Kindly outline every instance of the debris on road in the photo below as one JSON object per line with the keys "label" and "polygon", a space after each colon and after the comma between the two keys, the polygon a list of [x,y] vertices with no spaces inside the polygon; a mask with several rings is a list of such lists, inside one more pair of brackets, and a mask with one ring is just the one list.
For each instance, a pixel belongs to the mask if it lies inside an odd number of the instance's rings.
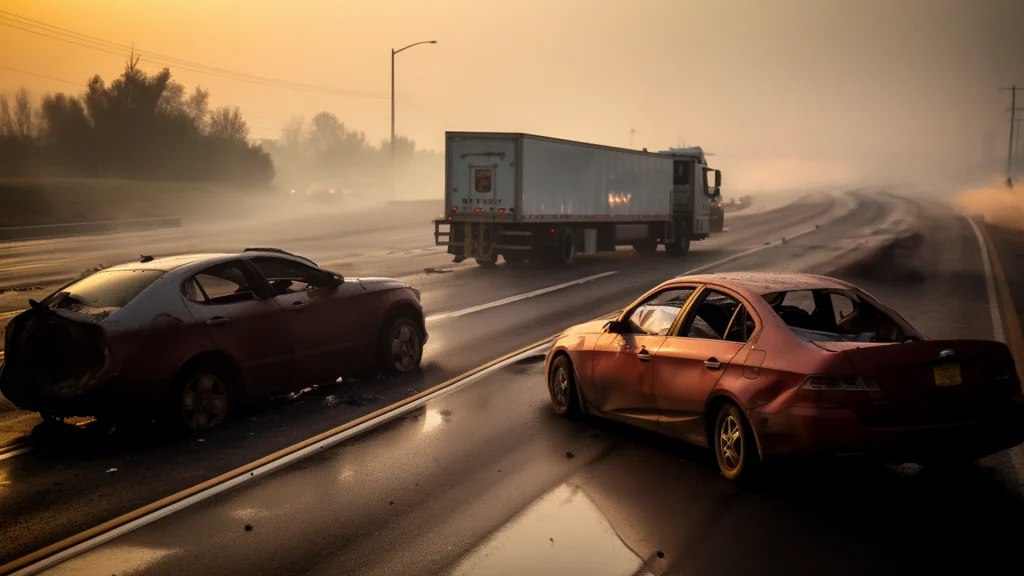
{"label": "debris on road", "polygon": [[115,472],[119,469],[115,468],[111,468],[106,471],[107,474]]}
{"label": "debris on road", "polygon": [[429,267],[424,269],[425,274],[442,274],[454,272],[450,269],[440,269]]}
{"label": "debris on road", "polygon": [[244,526],[244,530],[247,532],[249,532],[253,530],[253,526],[251,524],[247,524]]}
{"label": "debris on road", "polygon": [[571,459],[575,457],[575,456],[572,452],[568,451],[566,453],[566,457],[567,459]]}

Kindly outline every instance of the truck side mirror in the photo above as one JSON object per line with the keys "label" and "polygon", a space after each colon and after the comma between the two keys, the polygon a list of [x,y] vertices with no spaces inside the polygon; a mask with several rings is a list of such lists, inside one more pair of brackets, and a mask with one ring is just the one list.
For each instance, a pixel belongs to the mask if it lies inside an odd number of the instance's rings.
{"label": "truck side mirror", "polygon": [[714,172],[715,176],[715,187],[716,189],[721,187],[721,171],[716,169]]}

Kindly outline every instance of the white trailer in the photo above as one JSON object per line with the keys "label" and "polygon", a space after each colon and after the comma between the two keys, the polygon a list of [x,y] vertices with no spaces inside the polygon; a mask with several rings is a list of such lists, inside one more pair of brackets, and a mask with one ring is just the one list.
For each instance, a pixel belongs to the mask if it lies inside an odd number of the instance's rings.
{"label": "white trailer", "polygon": [[[446,134],[445,217],[435,221],[435,243],[446,246],[457,262],[471,257],[486,267],[495,264],[499,255],[509,262],[550,259],[569,265],[577,254],[613,250],[620,245],[631,245],[640,252],[654,252],[661,243],[671,256],[686,253],[691,240],[701,240],[709,235],[709,208],[720,184],[720,173],[707,167],[702,150],[693,148],[653,153],[515,133],[450,132]],[[709,186],[708,177],[713,172],[714,184]]]}

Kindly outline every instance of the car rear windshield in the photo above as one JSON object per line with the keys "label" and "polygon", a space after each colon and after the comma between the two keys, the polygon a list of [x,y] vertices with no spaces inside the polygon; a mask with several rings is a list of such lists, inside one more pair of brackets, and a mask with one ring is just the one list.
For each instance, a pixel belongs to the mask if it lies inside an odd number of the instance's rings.
{"label": "car rear windshield", "polygon": [[797,336],[808,342],[901,342],[904,338],[901,328],[890,316],[877,308],[854,291],[828,290],[798,290],[763,295],[776,313]]}
{"label": "car rear windshield", "polygon": [[86,307],[98,309],[114,309],[124,307],[144,290],[162,276],[166,272],[158,270],[108,270],[94,273],[66,287],[52,297],[47,303],[53,307],[60,308]]}

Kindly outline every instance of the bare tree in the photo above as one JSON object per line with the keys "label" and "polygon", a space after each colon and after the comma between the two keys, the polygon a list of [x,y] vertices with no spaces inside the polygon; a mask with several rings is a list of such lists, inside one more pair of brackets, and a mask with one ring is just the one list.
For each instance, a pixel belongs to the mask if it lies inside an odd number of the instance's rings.
{"label": "bare tree", "polygon": [[14,122],[15,134],[22,139],[27,139],[32,138],[35,134],[35,125],[34,118],[28,91],[23,86],[16,94],[15,99]]}
{"label": "bare tree", "polygon": [[209,91],[203,89],[197,85],[194,90],[185,103],[185,108],[199,129],[203,130],[209,114]]}
{"label": "bare tree", "polygon": [[10,103],[6,95],[0,95],[0,137],[10,137],[14,135],[15,131],[13,117],[11,113]]}
{"label": "bare tree", "polygon": [[239,107],[224,106],[213,111],[210,116],[207,132],[208,136],[218,137],[229,141],[241,143],[248,143],[249,130],[246,121],[242,118]]}

